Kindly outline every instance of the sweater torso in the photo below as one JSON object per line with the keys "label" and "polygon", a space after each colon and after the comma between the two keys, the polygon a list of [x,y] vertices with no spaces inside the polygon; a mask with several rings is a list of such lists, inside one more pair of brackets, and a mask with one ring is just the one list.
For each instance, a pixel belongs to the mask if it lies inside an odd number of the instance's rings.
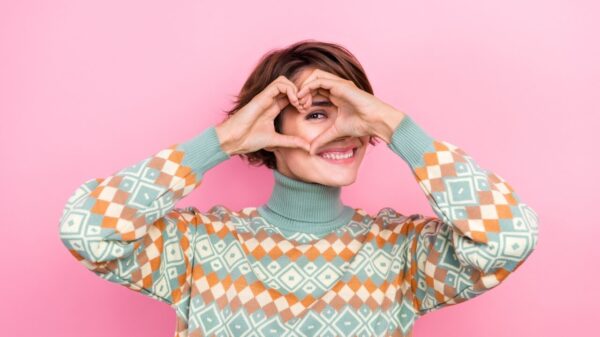
{"label": "sweater torso", "polygon": [[382,209],[374,218],[360,208],[353,209],[351,220],[346,224],[325,235],[297,232],[286,234],[259,214],[256,206],[233,211],[222,205],[217,205],[204,214],[192,208],[188,209],[199,217],[199,224],[191,246],[195,246],[193,280],[189,304],[184,302],[178,310],[182,336],[189,332],[194,336],[243,336],[250,331],[257,331],[257,336],[378,336],[391,335],[410,336],[413,323],[417,315],[411,304],[413,299],[401,289],[410,286],[403,281],[401,269],[405,260],[406,241],[398,240],[405,221],[409,220],[418,223],[418,219],[406,217],[389,208]]}

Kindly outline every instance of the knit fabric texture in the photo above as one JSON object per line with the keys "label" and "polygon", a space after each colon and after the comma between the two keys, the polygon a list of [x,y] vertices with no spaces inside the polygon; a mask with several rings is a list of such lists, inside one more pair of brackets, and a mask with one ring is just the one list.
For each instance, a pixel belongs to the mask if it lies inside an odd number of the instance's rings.
{"label": "knit fabric texture", "polygon": [[345,205],[340,200],[340,188],[295,180],[273,170],[275,183],[271,197],[264,205],[234,210],[219,204],[203,212],[192,206],[179,208],[174,205],[199,186],[208,170],[231,157],[222,150],[214,125],[191,139],[164,149],[108,177],[91,179],[80,185],[68,199],[59,223],[60,238],[70,253],[85,267],[100,277],[170,305],[177,314],[175,337],[223,336],[412,336],[414,321],[424,314],[471,299],[499,285],[531,255],[538,240],[538,214],[521,200],[510,184],[501,177],[481,167],[464,151],[451,143],[432,138],[406,114],[395,130],[388,147],[406,163],[436,216],[400,212],[390,207],[383,207],[375,214]]}

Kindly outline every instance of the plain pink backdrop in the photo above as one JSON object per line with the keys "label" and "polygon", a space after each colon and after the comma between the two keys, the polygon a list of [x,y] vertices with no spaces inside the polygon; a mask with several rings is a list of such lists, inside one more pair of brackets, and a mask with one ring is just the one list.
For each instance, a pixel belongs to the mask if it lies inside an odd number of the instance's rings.
{"label": "plain pink backdrop", "polygon": [[[599,7],[595,1],[552,0],[536,1],[297,1],[52,1],[1,1],[0,6],[0,133],[2,241],[1,336],[173,336],[176,313],[167,305],[98,278],[75,261],[58,238],[58,222],[67,199],[78,185],[93,177],[105,177],[172,144],[185,140],[220,120],[252,68],[265,52],[308,38],[339,43],[349,48],[363,64],[377,96],[408,114],[431,135],[461,147],[482,166],[505,178],[540,217],[540,242],[526,263],[499,287],[470,301],[437,311],[416,321],[414,336],[593,336],[598,318],[599,285],[598,166],[600,91]],[[434,214],[405,163],[382,143],[369,149],[356,183],[343,189],[343,202],[374,212],[387,205],[405,213]],[[233,210],[266,202],[273,183],[269,169],[251,167],[236,156],[207,173],[202,186],[177,205],[205,209],[222,202]]]}

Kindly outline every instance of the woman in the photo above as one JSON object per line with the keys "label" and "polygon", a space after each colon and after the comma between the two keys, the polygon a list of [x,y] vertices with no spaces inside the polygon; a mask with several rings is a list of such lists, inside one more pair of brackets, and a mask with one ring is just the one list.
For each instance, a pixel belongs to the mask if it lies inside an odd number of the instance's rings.
{"label": "woman", "polygon": [[[86,267],[99,276],[171,305],[177,312],[177,336],[327,336],[411,336],[415,320],[428,312],[471,299],[500,284],[530,256],[538,240],[538,216],[501,177],[480,167],[463,150],[447,142],[432,138],[406,114],[375,97],[361,65],[350,52],[337,44],[306,40],[264,56],[244,85],[233,108],[222,123],[207,128],[193,138],[167,148],[108,177],[89,180],[80,186],[68,201],[60,225],[61,239],[72,254]],[[381,140],[408,165],[437,217],[418,214],[406,215],[386,206],[374,215],[341,203],[340,188],[354,182],[368,145]],[[267,203],[235,211],[218,204],[203,213],[194,207],[174,208],[175,203],[200,186],[206,171],[237,154],[253,165],[264,165],[273,170],[275,185]]]}

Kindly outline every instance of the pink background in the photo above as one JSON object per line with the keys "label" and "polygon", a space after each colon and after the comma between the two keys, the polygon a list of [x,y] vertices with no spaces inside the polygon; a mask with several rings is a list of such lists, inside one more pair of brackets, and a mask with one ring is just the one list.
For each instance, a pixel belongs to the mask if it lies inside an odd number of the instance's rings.
{"label": "pink background", "polygon": [[[106,176],[176,142],[184,141],[220,119],[263,52],[307,38],[336,42],[348,47],[363,63],[378,97],[411,115],[416,122],[437,139],[446,140],[462,148],[480,164],[505,178],[540,216],[540,242],[530,259],[502,285],[471,301],[434,312],[416,321],[415,336],[593,336],[596,325],[599,295],[598,246],[598,152],[600,73],[598,6],[595,1],[371,1],[299,2],[263,1],[66,1],[1,1],[0,6],[0,130],[2,242],[1,328],[3,336],[173,336],[176,313],[168,306],[97,277],[76,262],[59,240],[57,224],[68,196],[87,179]],[[382,143],[369,149],[356,183],[343,189],[343,202],[374,212],[387,205],[405,213],[433,213],[405,163]],[[264,203],[272,190],[271,171],[249,166],[236,156],[207,173],[203,186],[177,205],[205,209],[220,202],[233,209]]]}

